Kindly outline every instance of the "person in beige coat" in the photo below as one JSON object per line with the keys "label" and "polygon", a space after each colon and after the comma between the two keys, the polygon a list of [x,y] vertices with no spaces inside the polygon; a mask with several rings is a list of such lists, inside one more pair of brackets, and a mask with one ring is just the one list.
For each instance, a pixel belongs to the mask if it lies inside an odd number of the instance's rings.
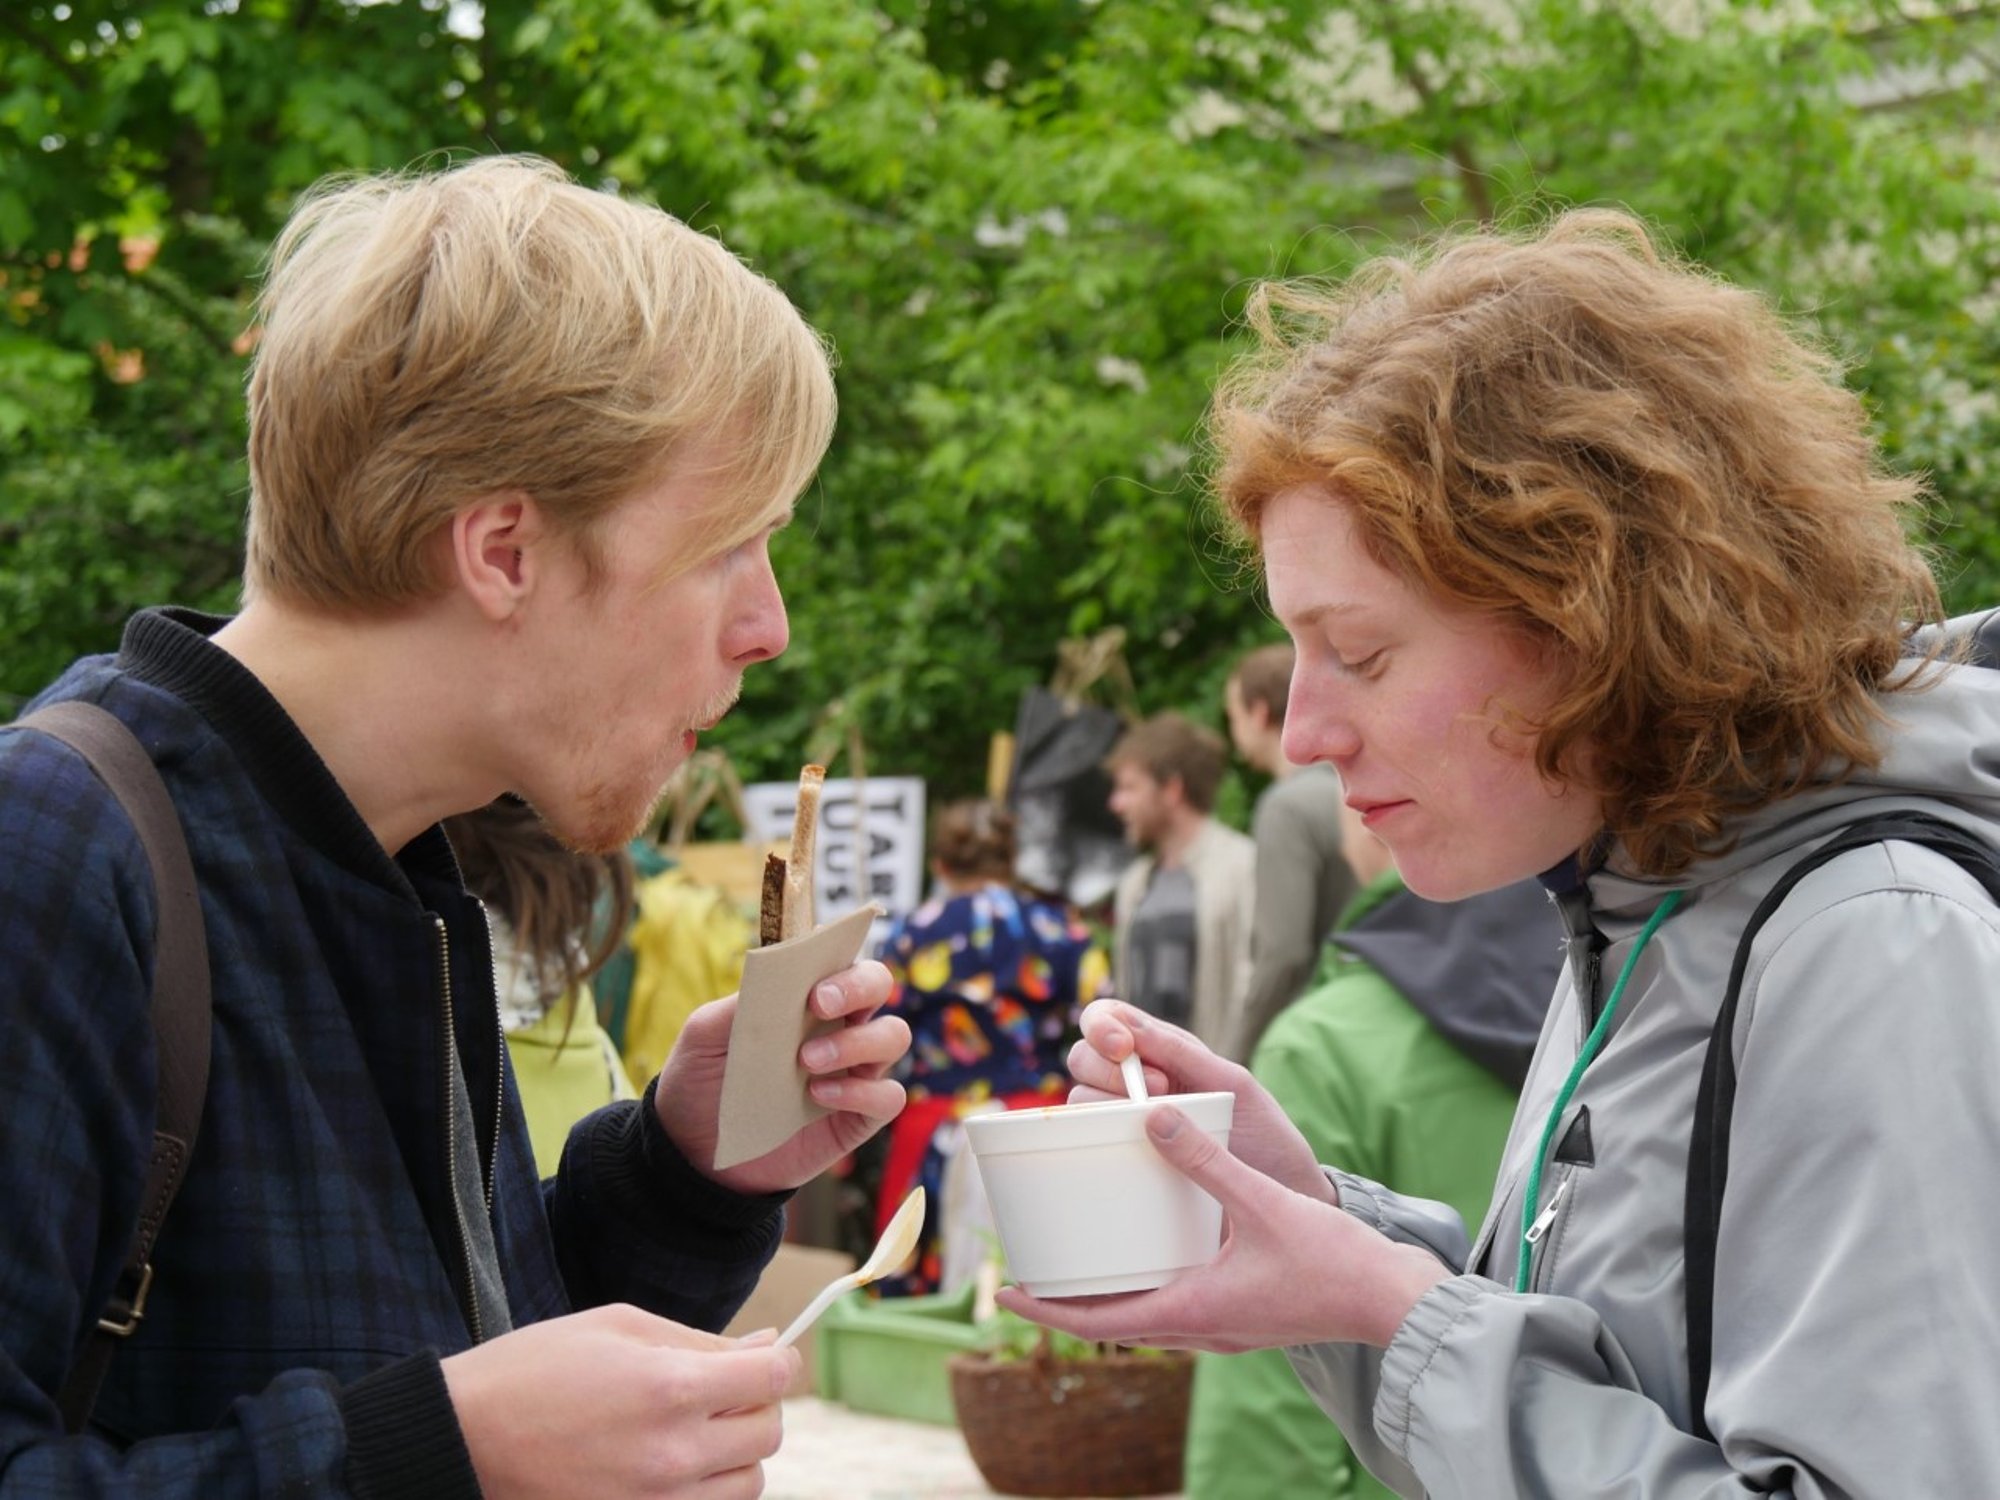
{"label": "person in beige coat", "polygon": [[1240,1037],[1239,1013],[1248,987],[1255,890],[1255,848],[1249,837],[1216,821],[1211,814],[1227,753],[1219,735],[1171,711],[1146,719],[1121,737],[1104,764],[1114,780],[1110,804],[1140,855],[1122,875],[1114,895],[1114,983],[1118,994],[1143,1009],[1186,1027],[1214,1047],[1224,1049]]}

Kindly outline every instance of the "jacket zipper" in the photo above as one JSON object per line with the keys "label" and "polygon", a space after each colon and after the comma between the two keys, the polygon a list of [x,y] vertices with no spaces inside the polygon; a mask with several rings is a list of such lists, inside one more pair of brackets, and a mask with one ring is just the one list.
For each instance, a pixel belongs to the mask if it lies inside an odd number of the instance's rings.
{"label": "jacket zipper", "polygon": [[486,1165],[484,1202],[489,1221],[492,1216],[496,1186],[499,1142],[504,1111],[504,1072],[507,1059],[504,1026],[496,1006],[494,1012],[494,1027],[497,1045],[494,1094],[495,1098],[494,1126],[488,1149]]}
{"label": "jacket zipper", "polygon": [[[1557,894],[1556,904],[1569,948],[1567,965],[1576,1001],[1575,1014],[1578,1049],[1583,1048],[1599,1014],[1599,989],[1604,942],[1591,918],[1588,890],[1581,888]],[[1575,1174],[1573,1166],[1564,1174],[1523,1235],[1519,1253],[1533,1257],[1528,1290],[1539,1293],[1547,1282],[1548,1257],[1540,1253],[1542,1243],[1556,1226]]]}
{"label": "jacket zipper", "polygon": [[1538,1246],[1555,1222],[1561,1205],[1566,1195],[1571,1179],[1566,1176],[1523,1236],[1530,1246]]}
{"label": "jacket zipper", "polygon": [[[504,1086],[507,1057],[504,1020],[499,1008],[496,982],[488,979],[493,999],[492,1012],[497,1051],[495,1055],[493,1128],[486,1158],[484,1177],[484,1202],[489,1221],[492,1217],[497,1177],[497,1161],[504,1110]],[[493,948],[491,918],[482,902],[478,908],[487,925],[490,957]],[[493,965],[489,962],[489,975]]]}
{"label": "jacket zipper", "polygon": [[1536,1255],[1530,1283],[1530,1291],[1540,1291],[1544,1283],[1549,1257],[1538,1253],[1541,1243],[1555,1225],[1573,1177],[1573,1169],[1557,1186],[1555,1191],[1523,1236],[1525,1243],[1523,1253]]}
{"label": "jacket zipper", "polygon": [[1567,950],[1567,965],[1577,1000],[1576,1014],[1579,1047],[1596,1022],[1599,1010],[1598,990],[1604,941],[1590,918],[1589,896],[1586,889],[1561,892],[1556,897],[1556,906],[1564,928]]}
{"label": "jacket zipper", "polygon": [[475,1275],[470,1244],[470,1229],[465,1217],[456,1177],[459,1155],[456,1111],[452,1096],[451,1069],[457,1066],[455,1028],[452,1002],[448,931],[442,917],[433,914],[438,943],[445,1063],[442,1086],[446,1132],[448,1179],[464,1277],[462,1308],[475,1346],[483,1341],[483,1329],[474,1288]]}

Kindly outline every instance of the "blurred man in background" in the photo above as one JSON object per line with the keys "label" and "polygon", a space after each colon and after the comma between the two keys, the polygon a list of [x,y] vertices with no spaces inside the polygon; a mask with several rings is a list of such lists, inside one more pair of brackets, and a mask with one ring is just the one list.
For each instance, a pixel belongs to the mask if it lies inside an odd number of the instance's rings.
{"label": "blurred man in background", "polygon": [[1256,801],[1250,833],[1256,848],[1255,907],[1251,943],[1251,973],[1237,1031],[1220,1050],[1238,1060],[1249,1058],[1273,1018],[1302,993],[1316,966],[1322,945],[1356,889],[1355,876],[1342,855],[1341,835],[1343,787],[1338,773],[1324,762],[1295,768],[1280,749],[1294,656],[1292,644],[1283,641],[1257,648],[1241,659],[1225,686],[1225,705],[1231,739],[1240,758],[1273,780]]}
{"label": "blurred man in background", "polygon": [[1216,821],[1211,814],[1227,756],[1219,734],[1170,711],[1148,718],[1124,733],[1105,760],[1114,782],[1109,804],[1140,854],[1121,877],[1114,895],[1114,986],[1118,996],[1191,1030],[1215,1049],[1240,1031],[1239,1013],[1248,976],[1255,856],[1250,838]]}

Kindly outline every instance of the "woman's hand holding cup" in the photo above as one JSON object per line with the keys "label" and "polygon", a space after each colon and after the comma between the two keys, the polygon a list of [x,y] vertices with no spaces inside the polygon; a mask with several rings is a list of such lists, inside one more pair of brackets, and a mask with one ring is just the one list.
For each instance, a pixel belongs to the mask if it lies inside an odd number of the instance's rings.
{"label": "woman's hand holding cup", "polygon": [[1116,999],[1100,999],[1087,1006],[1081,1015],[1082,1039],[1072,1047],[1069,1062],[1074,1085],[1069,1102],[1082,1103],[1127,1097],[1120,1070],[1121,1061],[1135,1049],[1145,1067],[1148,1095],[1228,1091],[1237,1098],[1229,1138],[1229,1154],[1293,1191],[1334,1205],[1339,1199],[1309,1144],[1276,1102],[1245,1068],[1216,1055],[1191,1033]]}

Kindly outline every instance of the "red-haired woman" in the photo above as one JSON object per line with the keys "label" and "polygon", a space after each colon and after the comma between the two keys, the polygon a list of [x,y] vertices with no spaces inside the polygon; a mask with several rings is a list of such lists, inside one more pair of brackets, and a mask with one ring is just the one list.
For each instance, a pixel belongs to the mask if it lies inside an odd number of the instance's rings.
{"label": "red-haired woman", "polygon": [[2000,1235],[2000,905],[2000,678],[1953,641],[1927,561],[1905,532],[1924,498],[1920,481],[1887,472],[1835,367],[1757,298],[1671,260],[1631,218],[1586,211],[1530,235],[1463,235],[1427,256],[1381,260],[1341,289],[1273,287],[1252,302],[1266,348],[1222,387],[1214,417],[1221,499],[1261,555],[1271,606],[1298,648],[1283,748],[1292,762],[1326,761],[1418,895],[1448,901],[1539,874],[1567,960],[1527,1079],[1485,1227],[1321,1163],[1250,1076],[1174,1028],[1117,1003],[1092,1007],[1072,1059],[1083,1098],[1117,1089],[1117,1061],[1137,1049],[1156,1088],[1237,1093],[1227,1151],[1163,1108],[1149,1123],[1155,1145],[1224,1205],[1229,1237],[1215,1261],[1153,1292],[1067,1304],[1003,1293],[1010,1307],[1085,1337],[1224,1350],[1280,1346],[1374,1474],[1411,1497],[1988,1495],[2000,1474],[2000,1314],[1988,1249]]}

